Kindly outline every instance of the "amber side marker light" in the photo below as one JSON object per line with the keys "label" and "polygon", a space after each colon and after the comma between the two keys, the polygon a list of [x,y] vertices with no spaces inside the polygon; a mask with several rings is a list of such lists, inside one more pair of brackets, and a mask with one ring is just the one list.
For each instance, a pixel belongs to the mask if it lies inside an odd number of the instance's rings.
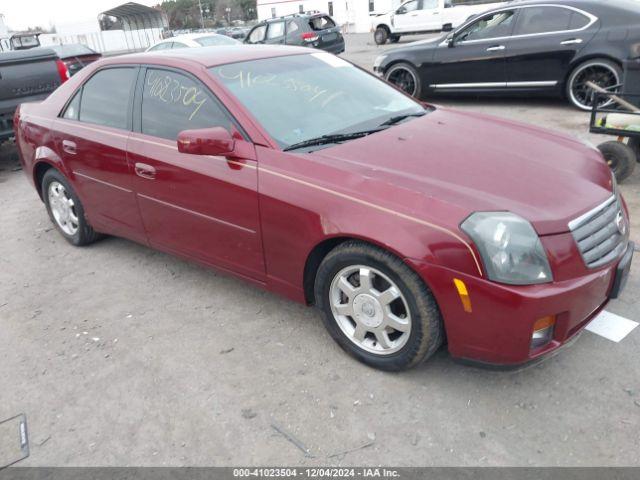
{"label": "amber side marker light", "polygon": [[470,297],[466,286],[464,282],[460,279],[454,278],[453,281],[461,301],[464,311],[468,313],[472,313],[472,309]]}
{"label": "amber side marker light", "polygon": [[531,345],[530,347],[532,350],[543,346],[550,342],[553,338],[553,334],[557,316],[553,315],[540,318],[534,324],[533,332],[531,340]]}

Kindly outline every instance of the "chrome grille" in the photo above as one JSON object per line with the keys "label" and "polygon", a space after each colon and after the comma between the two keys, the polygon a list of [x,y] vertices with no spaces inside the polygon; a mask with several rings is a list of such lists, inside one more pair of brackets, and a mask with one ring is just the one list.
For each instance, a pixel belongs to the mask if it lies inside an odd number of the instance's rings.
{"label": "chrome grille", "polygon": [[590,268],[597,268],[613,261],[619,257],[626,249],[629,235],[628,228],[618,197],[613,195],[605,202],[584,215],[569,223],[569,228],[577,244],[586,265]]}

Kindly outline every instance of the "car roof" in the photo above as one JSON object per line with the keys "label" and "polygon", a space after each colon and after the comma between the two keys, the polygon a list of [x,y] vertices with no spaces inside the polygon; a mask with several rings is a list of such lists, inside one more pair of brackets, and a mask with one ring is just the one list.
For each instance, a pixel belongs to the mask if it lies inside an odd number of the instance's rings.
{"label": "car roof", "polygon": [[173,59],[177,62],[186,61],[208,67],[232,63],[291,55],[318,53],[314,49],[303,47],[276,45],[249,45],[240,44],[236,45],[229,45],[184,49],[164,50],[130,54],[117,57],[111,57],[102,63],[145,63],[152,62],[171,66]]}

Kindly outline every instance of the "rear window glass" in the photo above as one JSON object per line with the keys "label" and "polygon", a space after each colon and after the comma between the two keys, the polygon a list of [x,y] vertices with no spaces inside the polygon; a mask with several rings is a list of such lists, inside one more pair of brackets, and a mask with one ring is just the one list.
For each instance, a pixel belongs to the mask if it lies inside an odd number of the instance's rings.
{"label": "rear window glass", "polygon": [[111,68],[100,71],[90,78],[83,88],[79,116],[80,121],[102,125],[110,127],[124,129],[128,128],[128,119],[131,93],[136,71],[134,68]]}
{"label": "rear window glass", "polygon": [[195,42],[202,46],[210,46],[233,45],[238,44],[239,42],[231,38],[224,35],[214,35],[216,36],[211,36],[196,38]]}
{"label": "rear window glass", "polygon": [[332,28],[336,26],[335,22],[328,16],[321,16],[312,18],[309,22],[310,27],[315,31],[327,29]]}

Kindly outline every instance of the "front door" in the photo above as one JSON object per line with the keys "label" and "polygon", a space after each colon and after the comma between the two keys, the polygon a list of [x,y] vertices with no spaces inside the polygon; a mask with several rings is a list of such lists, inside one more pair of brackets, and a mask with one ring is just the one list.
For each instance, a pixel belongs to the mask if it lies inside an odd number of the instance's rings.
{"label": "front door", "polygon": [[[129,163],[134,172],[134,184],[144,225],[150,244],[156,248],[193,258],[201,262],[227,269],[250,278],[262,280],[265,273],[260,235],[257,183],[257,171],[253,144],[247,141],[240,128],[213,94],[196,78],[185,72],[171,69],[147,68],[141,75],[135,101],[137,123],[128,143]],[[231,131],[243,156],[234,159],[178,153],[176,140],[181,130],[205,128],[219,126]]]}
{"label": "front door", "polygon": [[505,52],[508,84],[509,88],[520,87],[527,88],[556,87],[562,84],[573,60],[581,49],[592,39],[598,29],[593,18],[581,12],[561,6],[550,6],[521,7],[519,11],[514,33]]}
{"label": "front door", "polygon": [[128,238],[141,242],[146,241],[133,189],[131,174],[126,155],[126,149],[131,127],[131,109],[134,87],[138,69],[133,67],[112,67],[99,70],[77,91],[61,117],[55,122],[56,138],[58,149],[71,173],[75,187],[91,224],[96,230]]}
{"label": "front door", "polygon": [[455,32],[452,43],[443,42],[435,51],[433,63],[423,74],[431,88],[441,91],[500,89],[506,87],[506,73],[505,52],[514,25],[515,15],[513,11],[508,10],[485,15],[459,32]]}

